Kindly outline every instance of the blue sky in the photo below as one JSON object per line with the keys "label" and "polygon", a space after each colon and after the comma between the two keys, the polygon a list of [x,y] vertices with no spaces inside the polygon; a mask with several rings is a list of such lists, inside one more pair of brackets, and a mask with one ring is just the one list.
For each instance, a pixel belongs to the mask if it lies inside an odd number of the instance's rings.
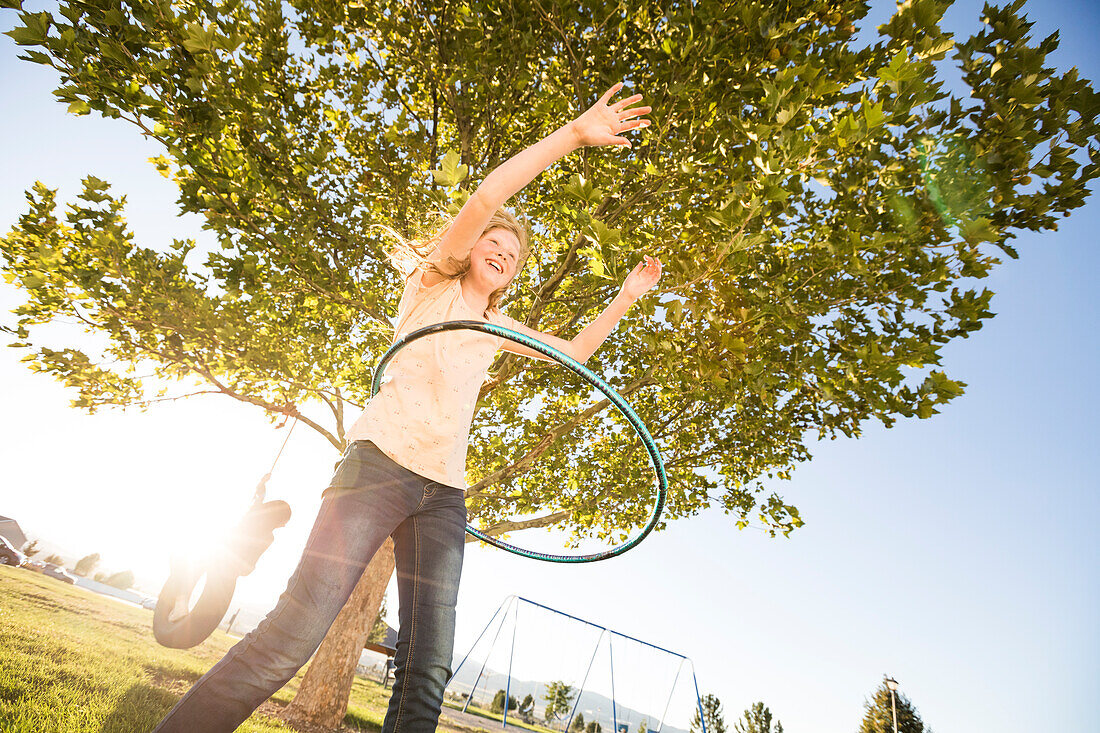
{"label": "blue sky", "polygon": [[[853,731],[862,717],[862,703],[885,673],[893,674],[935,731],[999,730],[1004,733],[1088,729],[1100,674],[1097,513],[1097,360],[1096,233],[1100,228],[1100,203],[1092,200],[1053,232],[1018,239],[1021,259],[1004,263],[987,280],[996,316],[983,330],[946,348],[942,365],[951,377],[968,383],[967,393],[930,420],[903,420],[890,430],[869,424],[861,438],[813,445],[814,459],[777,488],[800,508],[808,524],[789,538],[771,539],[758,531],[739,531],[717,510],[674,525],[620,559],[583,567],[547,566],[489,550],[469,548],[460,599],[456,649],[464,651],[506,595],[514,592],[693,657],[701,689],[721,697],[730,722],[757,699],[766,702],[790,731]],[[0,350],[4,419],[0,424],[0,514],[17,517],[32,536],[45,536],[80,553],[98,551],[116,569],[132,567],[155,582],[166,573],[165,537],[194,544],[234,520],[283,439],[258,412],[225,399],[203,398],[136,413],[82,414],[68,407],[70,396],[50,378],[28,372],[13,349]],[[0,38],[0,136],[5,175],[0,178],[0,223],[5,231],[26,208],[22,193],[37,180],[59,189],[59,202],[72,200],[86,174],[105,179],[128,198],[126,215],[142,246],[164,246],[174,238],[205,239],[197,217],[177,217],[173,186],[144,161],[161,152],[121,121],[69,116],[49,93],[56,85],[49,69],[16,60],[17,49],[6,36]],[[270,490],[293,503],[296,515],[255,573],[241,583],[240,599],[260,606],[272,603],[299,554],[333,461],[332,450],[305,429],[294,433]],[[1096,46],[1100,17],[1093,4],[1033,0],[1026,7],[1040,37],[1059,29],[1063,43],[1053,60],[1061,70],[1077,65],[1085,78],[1100,79]],[[965,2],[950,10],[946,25],[961,35],[977,31],[981,4]],[[18,291],[0,285],[0,308],[19,303]],[[882,22],[894,4],[874,3],[872,22]],[[13,14],[0,14],[2,31],[12,27]]]}

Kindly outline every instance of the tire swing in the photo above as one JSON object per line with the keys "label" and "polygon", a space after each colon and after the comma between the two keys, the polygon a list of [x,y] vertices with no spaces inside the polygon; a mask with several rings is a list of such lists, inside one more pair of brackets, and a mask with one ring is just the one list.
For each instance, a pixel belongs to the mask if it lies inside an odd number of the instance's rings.
{"label": "tire swing", "polygon": [[660,518],[667,497],[667,479],[661,455],[652,437],[639,417],[624,399],[601,377],[564,353],[542,342],[498,325],[472,320],[459,320],[434,324],[412,331],[396,341],[380,360],[372,381],[371,398],[379,391],[384,368],[400,349],[418,339],[441,332],[466,329],[480,331],[519,343],[546,355],[571,370],[605,395],[634,428],[649,454],[657,483],[657,496],[649,518],[645,525],[632,536],[612,548],[591,554],[565,555],[540,552],[519,547],[490,536],[468,524],[465,532],[484,542],[522,557],[556,563],[584,563],[607,559],[624,553],[638,544],[654,529]]}
{"label": "tire swing", "polygon": [[[238,578],[250,574],[261,556],[273,542],[275,529],[285,526],[291,517],[290,505],[282,500],[265,501],[266,485],[297,422],[295,418],[269,472],[263,476],[256,488],[251,505],[245,514],[229,533],[218,556],[200,564],[177,557],[172,559],[171,572],[160,593],[154,610],[153,629],[156,641],[164,647],[183,649],[194,647],[208,638],[224,618],[230,606]],[[205,575],[205,583],[198,599],[192,607],[189,602],[199,582]]]}

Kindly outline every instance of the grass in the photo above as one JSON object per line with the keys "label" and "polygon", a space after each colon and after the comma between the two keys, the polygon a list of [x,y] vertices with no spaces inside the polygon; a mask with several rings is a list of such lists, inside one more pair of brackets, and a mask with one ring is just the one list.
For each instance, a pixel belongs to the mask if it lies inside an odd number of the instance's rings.
{"label": "grass", "polygon": [[[23,569],[0,566],[0,731],[11,733],[132,733],[151,730],[182,694],[238,640],[218,630],[204,643],[188,651],[159,647],[151,633],[152,613]],[[356,677],[343,731],[379,731],[390,692],[371,680]],[[268,733],[298,730],[277,717],[282,707],[292,701],[304,669],[237,730],[243,733]]]}

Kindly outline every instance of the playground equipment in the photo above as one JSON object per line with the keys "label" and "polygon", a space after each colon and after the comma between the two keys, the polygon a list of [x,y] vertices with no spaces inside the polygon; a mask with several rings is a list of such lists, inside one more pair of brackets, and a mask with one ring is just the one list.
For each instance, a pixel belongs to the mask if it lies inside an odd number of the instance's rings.
{"label": "playground equipment", "polygon": [[385,366],[405,346],[421,338],[448,331],[467,329],[481,331],[519,343],[552,358],[581,377],[607,397],[634,428],[648,452],[658,484],[657,495],[647,522],[633,535],[614,547],[593,553],[570,555],[541,552],[522,548],[486,534],[469,524],[465,531],[481,541],[523,557],[557,563],[583,563],[607,559],[624,553],[638,544],[649,534],[659,521],[667,495],[667,479],[660,453],[652,437],[639,417],[624,399],[601,377],[564,353],[542,342],[498,325],[472,320],[457,320],[430,325],[413,331],[397,340],[383,356],[375,370],[371,393],[372,398],[379,391]]}
{"label": "playground equipment", "polygon": [[[493,698],[504,700],[502,726],[518,726],[517,716],[544,721],[563,731],[571,731],[577,715],[584,715],[586,723],[597,722],[605,733],[635,732],[642,721],[646,732],[663,733],[686,732],[697,709],[705,733],[706,728],[693,662],[686,656],[517,595],[510,595],[503,601],[455,669],[447,688],[447,704],[467,712],[489,709]],[[565,684],[572,695],[560,695],[557,706],[546,698],[551,687]],[[542,708],[541,713],[521,707],[528,694]],[[686,686],[685,664],[690,667],[691,685],[686,696],[681,688]],[[520,707],[513,708],[507,703],[513,697]]]}
{"label": "playground equipment", "polygon": [[[268,473],[262,477],[254,492],[252,503],[243,517],[231,531],[215,556],[198,560],[191,558],[173,558],[171,572],[160,593],[154,611],[153,628],[156,641],[166,647],[183,649],[195,646],[210,636],[227,613],[235,591],[237,579],[252,573],[259,558],[274,541],[274,530],[286,525],[291,516],[290,506],[284,500],[265,501],[266,483],[279,460],[297,421],[296,419],[288,431]],[[192,604],[199,581],[204,581],[201,592]]]}

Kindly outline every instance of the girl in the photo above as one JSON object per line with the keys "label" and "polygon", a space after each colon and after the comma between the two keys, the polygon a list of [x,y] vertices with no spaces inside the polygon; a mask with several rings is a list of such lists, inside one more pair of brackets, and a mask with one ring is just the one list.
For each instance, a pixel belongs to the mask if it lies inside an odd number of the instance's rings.
{"label": "girl", "polygon": [[[329,484],[299,565],[272,612],[189,690],[155,730],[165,732],[232,731],[309,660],[387,534],[394,539],[400,618],[394,685],[382,732],[434,732],[451,669],[456,601],[464,547],[465,507],[465,460],[474,405],[489,366],[499,348],[540,359],[543,355],[510,341],[476,331],[455,331],[416,341],[403,349],[387,368],[388,380],[347,433],[349,445]],[[486,320],[534,337],[584,362],[600,345],[633,302],[658,282],[662,264],[648,256],[629,274],[614,301],[571,341],[540,333],[500,313],[497,305],[528,253],[526,228],[500,207],[554,161],[577,148],[604,144],[631,145],[620,133],[650,124],[642,117],[651,107],[627,107],[641,99],[640,94],[609,104],[619,82],[582,115],[498,167],[480,185],[426,255],[416,245],[404,243],[394,260],[410,262],[394,339],[428,324],[461,319]]]}

